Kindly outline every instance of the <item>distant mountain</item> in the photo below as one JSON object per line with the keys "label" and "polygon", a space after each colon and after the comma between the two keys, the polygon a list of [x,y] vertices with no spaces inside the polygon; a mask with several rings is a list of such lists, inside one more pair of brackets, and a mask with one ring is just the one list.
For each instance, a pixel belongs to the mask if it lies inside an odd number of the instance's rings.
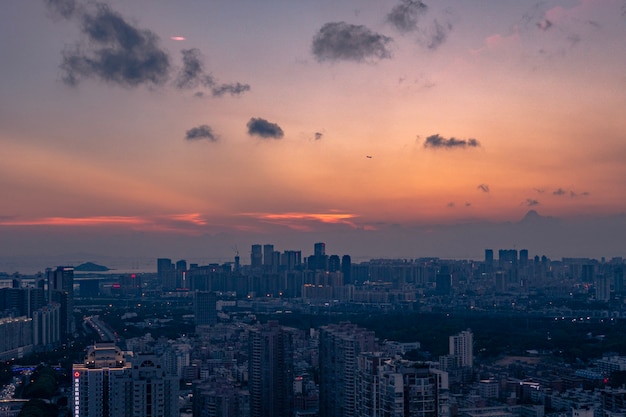
{"label": "distant mountain", "polygon": [[75,271],[84,272],[100,272],[109,271],[110,269],[108,267],[96,264],[92,262],[87,262],[82,264],[75,267],[74,268]]}
{"label": "distant mountain", "polygon": [[533,210],[529,210],[523,218],[517,223],[527,225],[531,224],[544,223],[551,222],[549,223],[555,222],[556,219],[550,216],[544,216],[540,215],[537,211]]}

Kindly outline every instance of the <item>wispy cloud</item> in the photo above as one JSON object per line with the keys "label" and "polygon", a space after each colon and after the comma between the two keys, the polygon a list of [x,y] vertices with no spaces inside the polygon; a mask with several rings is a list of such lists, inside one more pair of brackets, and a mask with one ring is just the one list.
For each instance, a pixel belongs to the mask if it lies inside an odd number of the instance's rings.
{"label": "wispy cloud", "polygon": [[44,2],[50,11],[56,16],[61,17],[67,19],[71,18],[77,12],[78,8],[75,0],[44,0]]}
{"label": "wispy cloud", "polygon": [[248,130],[248,135],[254,135],[262,137],[260,138],[265,138],[280,139],[284,136],[284,132],[278,124],[270,122],[262,118],[251,118],[247,124]]}
{"label": "wispy cloud", "polygon": [[249,84],[244,84],[238,82],[234,83],[226,84],[221,84],[214,86],[211,90],[213,97],[221,97],[227,94],[234,96],[238,96],[250,90],[251,88]]}
{"label": "wispy cloud", "polygon": [[204,73],[204,67],[200,51],[195,48],[190,49],[181,50],[182,58],[182,66],[178,73],[174,82],[177,88],[183,89],[196,88],[200,85],[205,86],[210,86],[214,85],[214,81],[212,77]]}
{"label": "wispy cloud", "polygon": [[243,215],[263,221],[281,225],[295,230],[306,231],[314,230],[314,224],[319,223],[334,225],[347,225],[353,228],[357,228],[357,225],[352,221],[359,216],[354,214],[344,213],[313,213],[291,212],[285,213],[248,213]]}
{"label": "wispy cloud", "polygon": [[558,187],[552,194],[556,196],[568,196],[572,198],[574,198],[580,196],[588,196],[590,192],[584,191],[586,192],[576,192],[573,190],[568,190]]}
{"label": "wispy cloud", "polygon": [[458,148],[479,147],[480,143],[475,139],[472,138],[468,139],[458,139],[453,137],[447,138],[443,137],[438,134],[435,134],[427,137],[424,143],[424,148],[438,148],[451,149]]}
{"label": "wispy cloud", "polygon": [[384,59],[391,58],[391,52],[389,48],[392,38],[375,32],[368,28],[362,25],[353,25],[342,21],[326,23],[314,37],[312,45],[312,53],[319,62],[326,61],[338,61],[343,60],[359,62],[368,61],[374,61]]}
{"label": "wispy cloud", "polygon": [[189,233],[202,233],[202,230],[196,228],[202,226],[207,226],[207,222],[201,214],[197,213],[184,213],[178,214],[152,216],[95,216],[73,217],[48,217],[26,218],[0,218],[0,227],[77,227],[81,228],[94,227],[107,227],[122,226],[133,230],[144,231],[165,231]]}
{"label": "wispy cloud", "polygon": [[535,206],[540,204],[538,200],[529,198],[523,203],[527,206]]}
{"label": "wispy cloud", "polygon": [[480,184],[477,186],[477,190],[478,189],[485,193],[489,193],[490,191],[490,189],[488,185],[486,184]]}
{"label": "wispy cloud", "polygon": [[217,142],[218,138],[213,131],[212,128],[205,124],[206,125],[201,125],[190,129],[186,131],[185,139],[189,140],[193,140],[206,139],[211,142]]}

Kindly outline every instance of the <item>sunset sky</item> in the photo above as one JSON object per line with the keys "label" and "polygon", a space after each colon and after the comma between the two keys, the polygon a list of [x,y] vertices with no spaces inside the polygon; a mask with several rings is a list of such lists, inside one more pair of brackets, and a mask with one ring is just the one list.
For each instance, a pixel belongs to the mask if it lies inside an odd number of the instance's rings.
{"label": "sunset sky", "polygon": [[517,237],[473,242],[463,229],[472,225],[518,224],[530,209],[571,228],[590,230],[600,221],[613,235],[578,236],[585,245],[559,251],[558,239],[543,249],[558,257],[590,250],[589,256],[626,256],[626,0],[471,1],[362,0],[120,1],[23,0],[0,2],[0,192],[0,257],[48,256],[82,252],[115,256],[196,256],[208,259],[229,257],[237,250],[247,264],[250,243],[275,243],[278,250],[300,249],[309,254],[315,241],[327,240],[327,248],[360,256],[390,255],[401,246],[399,257],[438,256],[481,256],[485,245],[534,244]]}

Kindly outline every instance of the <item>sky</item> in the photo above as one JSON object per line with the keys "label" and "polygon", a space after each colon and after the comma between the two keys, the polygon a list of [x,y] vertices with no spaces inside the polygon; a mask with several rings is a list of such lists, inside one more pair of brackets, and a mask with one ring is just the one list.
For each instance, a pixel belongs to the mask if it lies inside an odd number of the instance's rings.
{"label": "sky", "polygon": [[325,241],[329,252],[352,254],[354,258],[428,256],[482,258],[485,247],[528,247],[529,251],[552,256],[626,256],[626,0],[473,1],[353,0],[129,1],[25,0],[0,2],[0,192],[0,271],[23,266],[27,262],[78,262],[88,257],[126,258],[186,257],[200,261],[232,258],[237,252],[247,264],[251,243],[274,243],[278,250],[296,249],[311,254],[314,242]]}

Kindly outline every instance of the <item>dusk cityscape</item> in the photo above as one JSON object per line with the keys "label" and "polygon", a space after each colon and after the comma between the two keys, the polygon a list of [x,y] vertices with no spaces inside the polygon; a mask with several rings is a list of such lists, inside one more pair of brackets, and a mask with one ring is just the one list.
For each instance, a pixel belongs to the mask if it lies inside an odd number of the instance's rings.
{"label": "dusk cityscape", "polygon": [[626,417],[626,83],[626,0],[463,1],[381,0],[302,1],[210,0],[7,0],[0,2],[0,192],[0,417]]}

